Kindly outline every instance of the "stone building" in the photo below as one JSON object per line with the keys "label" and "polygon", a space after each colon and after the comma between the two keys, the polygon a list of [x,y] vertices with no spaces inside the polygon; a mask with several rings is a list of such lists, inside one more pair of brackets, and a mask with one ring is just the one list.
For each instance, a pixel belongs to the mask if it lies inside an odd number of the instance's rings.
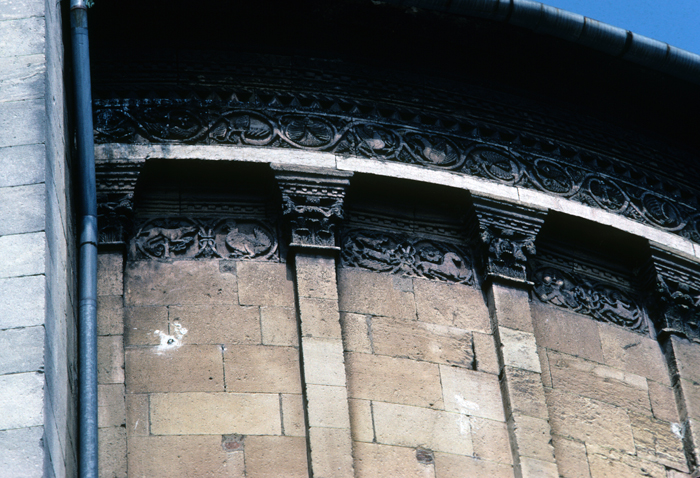
{"label": "stone building", "polygon": [[[89,12],[99,233],[98,294],[99,468],[103,477],[432,477],[698,478],[700,471],[700,232],[697,116],[700,57],[637,35],[532,2],[355,0],[284,2],[101,1]],[[8,0],[0,4],[0,274],[0,463],[9,476],[78,476],[76,235],[72,91],[66,4]]]}

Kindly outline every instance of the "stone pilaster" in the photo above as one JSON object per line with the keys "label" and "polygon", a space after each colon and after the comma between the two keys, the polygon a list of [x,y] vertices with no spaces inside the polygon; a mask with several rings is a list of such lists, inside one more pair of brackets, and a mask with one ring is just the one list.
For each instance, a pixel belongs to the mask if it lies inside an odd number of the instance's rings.
{"label": "stone pilaster", "polygon": [[671,254],[663,249],[652,245],[652,256],[649,269],[650,287],[655,292],[654,311],[653,318],[656,328],[657,336],[667,361],[683,431],[683,443],[691,474],[695,478],[700,476],[700,372],[697,365],[700,360],[700,265]]}
{"label": "stone pilaster", "polygon": [[337,231],[338,222],[343,219],[343,201],[351,174],[314,169],[291,169],[274,168],[283,199],[283,214],[289,228],[290,248],[295,267],[295,296],[299,318],[301,358],[309,459],[309,477],[314,478],[350,478],[354,476],[346,377],[338,302],[336,271]]}
{"label": "stone pilaster", "polygon": [[528,260],[535,252],[534,241],[544,221],[545,211],[510,205],[484,198],[474,197],[474,204],[478,226],[478,233],[483,249],[484,273],[486,278],[485,287],[499,364],[499,375],[513,459],[515,475],[520,478],[547,477],[555,478],[559,475],[552,448],[549,420],[529,301]]}

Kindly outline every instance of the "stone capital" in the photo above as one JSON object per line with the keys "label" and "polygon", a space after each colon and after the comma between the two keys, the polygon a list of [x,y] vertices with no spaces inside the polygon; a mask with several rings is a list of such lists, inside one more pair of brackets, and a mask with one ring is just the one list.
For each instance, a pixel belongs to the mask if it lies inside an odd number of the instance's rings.
{"label": "stone capital", "polygon": [[338,224],[346,217],[343,207],[347,188],[352,173],[321,168],[301,167],[291,167],[279,165],[272,165],[282,198],[282,212],[289,228],[290,236],[290,246],[315,249],[326,249],[337,250],[338,236],[337,232]]}
{"label": "stone capital", "polygon": [[524,283],[528,283],[528,261],[536,252],[534,242],[546,215],[546,211],[502,202],[490,198],[474,196],[473,200],[479,239],[483,247],[485,274],[490,279],[497,278]]}

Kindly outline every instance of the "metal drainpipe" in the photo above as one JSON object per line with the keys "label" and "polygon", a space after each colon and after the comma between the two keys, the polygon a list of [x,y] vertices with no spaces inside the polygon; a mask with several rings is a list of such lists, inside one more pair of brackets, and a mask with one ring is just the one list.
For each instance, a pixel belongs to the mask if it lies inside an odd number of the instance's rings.
{"label": "metal drainpipe", "polygon": [[78,278],[79,304],[78,330],[79,358],[79,477],[84,478],[98,478],[98,437],[96,301],[97,295],[97,211],[91,91],[87,18],[87,6],[85,0],[70,0],[70,12],[74,78],[77,155],[77,180],[76,191],[79,219],[79,255]]}

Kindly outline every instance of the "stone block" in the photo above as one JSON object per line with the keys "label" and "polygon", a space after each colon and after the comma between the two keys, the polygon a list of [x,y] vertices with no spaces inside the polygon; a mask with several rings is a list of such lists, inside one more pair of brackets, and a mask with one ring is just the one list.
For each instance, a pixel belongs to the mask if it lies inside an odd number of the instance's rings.
{"label": "stone block", "polygon": [[[148,345],[160,345],[161,341],[161,336],[158,332],[168,333],[169,329],[168,316],[168,308],[164,306],[135,306],[124,308],[124,339],[127,346]],[[189,344],[189,336],[190,330],[188,327],[187,341]]]}
{"label": "stone block", "polygon": [[239,304],[244,305],[258,305],[265,306],[294,307],[294,285],[288,274],[287,264],[260,262],[240,262],[237,266],[237,270],[239,293]]}
{"label": "stone block", "polygon": [[335,259],[331,257],[323,256],[308,255],[303,253],[297,253],[295,257],[296,284],[299,297],[304,297],[328,299],[337,301],[338,297]]}
{"label": "stone block", "polygon": [[400,283],[394,280],[396,276],[386,273],[376,273],[353,268],[339,268],[338,273],[339,307],[340,311],[362,314],[369,314],[379,316],[388,316],[412,320],[416,318],[415,300],[412,292],[404,290]]}
{"label": "stone block", "polygon": [[508,464],[512,464],[512,455],[509,434],[505,423],[477,417],[470,417],[470,421],[474,453],[474,457],[483,460]]}
{"label": "stone block", "polygon": [[[43,98],[46,91],[45,79],[46,69],[46,58],[41,54],[27,56],[4,58],[0,59],[0,102],[17,101],[32,99]],[[7,185],[30,184],[42,181],[18,182],[11,180],[17,177],[17,173],[23,172],[25,177],[36,177],[36,174],[27,174],[21,166],[17,167],[14,162],[7,164],[7,160],[0,159],[0,168],[6,164],[12,168],[7,170],[10,178],[3,178],[0,182],[0,187]],[[38,169],[43,173],[44,165],[42,164]]]}
{"label": "stone block", "polygon": [[0,369],[0,374],[28,372],[44,370],[44,342],[45,334],[43,326],[21,328],[0,330]]}
{"label": "stone block", "polygon": [[629,413],[630,417],[637,455],[642,459],[659,464],[685,472],[689,471],[684,453],[681,426],[656,419],[647,415],[636,413]]}
{"label": "stone block", "polygon": [[158,435],[240,434],[247,435],[281,435],[281,422],[279,398],[277,394],[187,392],[189,393],[158,393],[150,395],[151,434]]}
{"label": "stone block", "polygon": [[179,323],[189,331],[184,340],[189,344],[222,344],[226,345],[241,344],[261,344],[260,307],[244,307],[232,304],[230,305],[203,305],[169,306],[169,321]]}
{"label": "stone block", "polygon": [[436,477],[433,463],[422,463],[416,459],[416,448],[390,446],[368,443],[354,443],[354,449],[356,478],[432,478]]}
{"label": "stone block", "polygon": [[428,363],[390,357],[356,353],[350,353],[346,355],[347,362],[346,366],[348,373],[348,397],[428,407],[443,408],[443,403],[440,376],[438,365]]}
{"label": "stone block", "polygon": [[633,453],[634,445],[630,420],[626,412],[619,408],[599,401],[561,391],[553,390],[547,392],[547,399],[550,417],[551,433],[559,436],[573,438],[585,442]]}
{"label": "stone block", "polygon": [[532,315],[530,310],[529,295],[528,291],[525,289],[501,285],[497,283],[493,283],[487,293],[487,298],[488,306],[492,314],[496,317],[499,326],[530,333],[534,333]]}
{"label": "stone block", "polygon": [[493,335],[476,332],[472,333],[476,365],[476,369],[483,372],[495,374],[499,374],[500,368],[497,355],[496,347]]}
{"label": "stone block", "polygon": [[422,446],[434,451],[469,456],[473,456],[473,448],[469,417],[462,414],[424,408],[380,402],[373,402],[374,419],[377,442],[382,444],[412,447]]}
{"label": "stone block", "polygon": [[45,25],[43,16],[37,16],[26,18],[19,18],[0,22],[0,55],[2,58],[40,54],[44,54],[45,36]]}
{"label": "stone block", "polygon": [[409,321],[387,317],[376,317],[371,320],[371,331],[373,351],[377,354],[472,368],[474,360],[474,348],[471,333],[462,329],[416,321]]}
{"label": "stone block", "polygon": [[512,465],[503,464],[486,461],[471,457],[461,456],[442,453],[435,453],[435,458],[436,478],[474,478],[478,477],[499,478],[514,478],[514,473]]}
{"label": "stone block", "polygon": [[29,327],[43,324],[45,319],[45,301],[40,299],[45,296],[45,276],[40,275],[36,276],[18,277],[6,279],[0,279],[0,329],[7,329],[17,327]]}
{"label": "stone block", "polygon": [[7,477],[20,478],[32,478],[43,477],[44,458],[45,450],[42,444],[42,440],[44,433],[44,429],[41,425],[29,428],[23,428],[0,431],[0,468]]}
{"label": "stone block", "polygon": [[98,453],[99,477],[118,478],[127,478],[127,443],[126,430],[122,427],[99,428],[98,439]]}
{"label": "stone block", "polygon": [[[0,180],[0,187],[14,186],[40,183],[44,182],[46,157],[45,147],[42,143],[29,145],[10,147],[0,149],[0,168],[3,172],[3,176]],[[43,55],[24,58],[13,58],[5,61],[26,63],[28,68],[40,68],[43,72],[43,65],[39,66],[39,62],[43,62]],[[17,70],[13,69],[6,69],[0,68],[4,72],[0,74],[14,75]],[[24,80],[17,83],[17,88],[24,88]],[[43,77],[39,79],[43,87]]]}
{"label": "stone block", "polygon": [[548,353],[553,388],[559,389],[605,402],[642,413],[650,413],[651,408],[647,383],[644,377],[574,357],[550,351]]}
{"label": "stone block", "polygon": [[550,368],[549,361],[547,354],[547,349],[538,347],[538,354],[540,361],[541,370],[542,370],[541,376],[542,384],[546,387],[552,388],[552,381]]}
{"label": "stone block", "polygon": [[490,324],[489,313],[485,303],[483,295],[480,290],[464,285],[417,279],[414,282],[415,299],[418,319],[424,322],[437,324],[486,333],[490,333]]}
{"label": "stone block", "polygon": [[126,422],[126,409],[124,384],[110,384],[108,385],[98,385],[98,427],[102,428],[113,427],[123,427]]}
{"label": "stone block", "polygon": [[99,296],[119,296],[123,295],[124,287],[124,262],[122,254],[118,253],[102,253],[98,255],[98,265],[97,263],[98,275],[97,288]]}
{"label": "stone block", "polygon": [[[700,363],[700,344],[695,343],[673,336],[671,340],[676,359],[676,365],[681,378],[692,381],[696,383],[700,383],[700,368],[696,365]],[[664,380],[659,383],[667,384]]]}
{"label": "stone block", "polygon": [[127,436],[149,436],[149,396],[146,394],[125,394],[126,418],[126,428]]}
{"label": "stone block", "polygon": [[511,329],[503,327],[498,328],[504,363],[504,365],[531,371],[541,373],[540,362],[538,357],[536,340],[534,334]]}
{"label": "stone block", "polygon": [[507,399],[510,404],[508,408],[512,414],[524,415],[547,420],[548,415],[545,396],[540,374],[525,370],[506,367],[502,386],[507,390]]}
{"label": "stone block", "polygon": [[554,435],[552,441],[560,476],[563,478],[591,478],[588,464],[585,444]]}
{"label": "stone block", "polygon": [[[45,236],[43,232],[4,236],[0,237],[0,278],[35,275],[45,273],[45,251],[46,247]],[[19,296],[26,301],[33,298],[28,296],[25,292]]]}
{"label": "stone block", "polygon": [[124,369],[124,348],[122,336],[98,336],[97,340],[98,362],[98,383],[103,384],[124,383],[125,376]]}
{"label": "stone block", "polygon": [[0,208],[0,236],[41,231],[45,229],[46,202],[45,184],[36,184],[20,186],[0,188]]}
{"label": "stone block", "polygon": [[554,451],[551,442],[550,426],[546,419],[535,418],[526,416],[515,416],[509,417],[508,425],[511,430],[511,433],[517,443],[518,451],[521,461],[525,456],[539,461],[554,463]]}
{"label": "stone block", "polygon": [[353,441],[371,443],[375,441],[373,425],[372,410],[372,402],[367,400],[349,399],[348,402],[352,436]]}
{"label": "stone block", "polygon": [[359,314],[340,312],[340,318],[344,348],[345,351],[353,352],[372,353],[372,344],[370,338],[370,328],[371,320],[370,316]]}
{"label": "stone block", "polygon": [[309,427],[342,428],[350,429],[350,427],[347,398],[347,391],[346,387],[307,384],[306,389],[307,410]]}
{"label": "stone block", "polygon": [[254,345],[232,345],[225,348],[224,357],[224,366],[227,391],[242,392],[285,393],[302,393],[298,350],[291,347],[285,347]]}
{"label": "stone block", "polygon": [[126,349],[126,387],[127,393],[202,391],[224,391],[224,385],[222,351],[220,346],[210,345],[185,345],[178,348],[164,349],[157,347],[132,348]]}
{"label": "stone block", "polygon": [[309,433],[310,452],[312,463],[312,476],[322,478],[354,478],[352,450],[352,444],[349,430],[345,429],[321,428],[310,428]]}
{"label": "stone block", "polygon": [[283,435],[288,436],[306,436],[306,428],[304,414],[304,408],[302,396],[295,394],[281,394],[282,408]]}
{"label": "stone block", "polygon": [[123,297],[119,296],[98,296],[97,301],[97,325],[98,335],[120,335],[125,333],[124,320],[124,316]]}
{"label": "stone block", "polygon": [[172,263],[167,263],[156,261],[139,261],[128,263],[125,273],[125,305],[129,306],[138,305],[155,306],[155,305],[236,304],[238,300],[236,275],[219,272],[218,261],[176,261]]}
{"label": "stone block", "polygon": [[594,320],[586,316],[573,313],[558,307],[550,306],[533,301],[532,308],[534,328],[538,344],[540,346],[601,363],[603,362],[603,355],[601,342],[599,334],[598,323]]}
{"label": "stone block", "polygon": [[302,338],[302,353],[304,364],[304,377],[307,384],[346,386],[346,379],[342,343],[341,339]]}
{"label": "stone block", "polygon": [[680,378],[678,382],[677,386],[681,387],[685,406],[685,411],[684,415],[681,419],[691,418],[700,419],[700,385],[690,381]]}
{"label": "stone block", "polygon": [[247,436],[245,442],[246,478],[276,478],[280,477],[291,478],[307,478],[308,472],[306,445],[306,439],[299,437]]}
{"label": "stone block", "polygon": [[645,377],[665,385],[670,385],[670,378],[666,361],[657,341],[622,328],[600,323],[599,330],[605,364],[618,369]]}
{"label": "stone block", "polygon": [[480,417],[503,422],[505,421],[503,404],[498,377],[492,374],[441,365],[440,372],[444,405],[445,410],[471,416]]}
{"label": "stone block", "polygon": [[29,373],[20,373],[0,376],[0,410],[11,411],[13,412],[0,414],[0,430],[40,426],[44,424],[44,374],[33,372]]}
{"label": "stone block", "polygon": [[635,456],[615,450],[594,445],[586,444],[587,448],[588,460],[591,474],[591,478],[606,478],[610,477],[621,478],[637,478],[641,476],[652,478],[667,478],[666,472],[663,466],[645,461],[641,460]]}
{"label": "stone block", "polygon": [[299,346],[297,320],[295,310],[287,307],[260,307],[262,343],[266,345],[291,346]]}
{"label": "stone block", "polygon": [[521,457],[520,462],[520,472],[523,478],[559,478],[559,473],[556,464],[551,462],[541,460],[529,457]]}
{"label": "stone block", "polygon": [[311,337],[341,339],[342,337],[339,319],[338,305],[337,300],[299,297],[299,307],[301,327],[301,334],[305,337]]}
{"label": "stone block", "polygon": [[[650,380],[648,380],[649,397],[654,417],[658,419],[674,423],[680,422],[675,396],[673,389],[669,387]],[[700,406],[697,411],[700,413]]]}
{"label": "stone block", "polygon": [[44,15],[46,6],[44,2],[37,0],[5,0],[0,6],[0,20],[4,21],[9,20],[25,18]]}
{"label": "stone block", "polygon": [[222,436],[163,436],[133,437],[129,438],[128,451],[128,468],[130,476],[139,477],[185,478],[202,477],[241,478],[246,477],[244,466],[240,458],[241,452],[227,453],[222,447]]}

